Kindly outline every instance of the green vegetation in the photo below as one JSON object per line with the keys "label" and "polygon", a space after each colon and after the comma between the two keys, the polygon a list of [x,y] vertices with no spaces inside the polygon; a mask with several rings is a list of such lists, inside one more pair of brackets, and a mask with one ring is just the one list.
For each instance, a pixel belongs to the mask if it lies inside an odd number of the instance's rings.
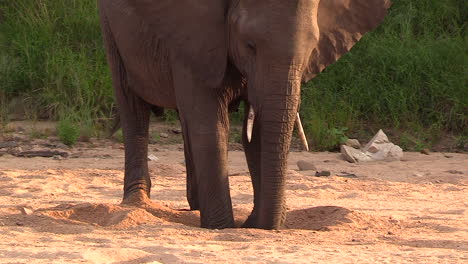
{"label": "green vegetation", "polygon": [[58,122],[57,129],[57,133],[60,140],[65,144],[69,146],[71,146],[75,144],[80,134],[80,130],[77,124],[70,119],[63,119]]}
{"label": "green vegetation", "polygon": [[64,113],[73,113],[83,120],[97,120],[103,116],[109,116],[113,103],[113,94],[100,31],[96,4],[96,0],[0,0],[0,82],[0,101],[4,106],[13,97],[24,97],[29,111],[28,116],[35,118],[43,118],[60,119]]}
{"label": "green vegetation", "polygon": [[[467,40],[465,34],[468,10],[464,0],[394,0],[394,5],[384,23],[374,32],[365,36],[353,50],[315,79],[304,86],[301,110],[304,126],[314,150],[333,148],[348,136],[369,138],[379,127],[398,137],[406,148],[418,149],[430,145],[445,134],[451,133],[459,145],[466,141],[467,135],[468,92],[467,85]],[[0,124],[5,122],[13,98],[21,98],[29,118],[35,119],[74,120],[65,122],[70,127],[80,127],[79,131],[85,138],[95,134],[95,127],[102,126],[102,121],[111,117],[114,104],[113,93],[101,38],[95,0],[0,0]],[[62,126],[64,137],[72,144],[75,133]],[[174,111],[166,111],[165,121],[174,121],[178,117]],[[235,119],[239,119],[243,114],[234,114]]]}
{"label": "green vegetation", "polygon": [[466,134],[468,105],[466,41],[465,30],[468,12],[466,2],[462,0],[393,0],[394,4],[384,23],[374,32],[365,36],[353,50],[304,87],[301,111],[305,120],[306,132],[317,149],[327,149],[338,143],[328,139],[336,128],[348,127],[348,133],[357,136],[364,136],[368,139],[370,135],[361,135],[359,131],[366,131],[376,132],[379,127],[399,134],[404,133],[417,138],[407,145],[408,148],[420,148],[421,141],[429,143],[436,140],[445,132]]}

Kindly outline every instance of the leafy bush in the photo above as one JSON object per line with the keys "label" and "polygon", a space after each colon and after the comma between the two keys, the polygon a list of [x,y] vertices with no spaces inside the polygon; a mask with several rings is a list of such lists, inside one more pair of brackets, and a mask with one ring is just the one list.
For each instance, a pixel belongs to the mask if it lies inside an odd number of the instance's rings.
{"label": "leafy bush", "polygon": [[66,118],[68,119],[63,119],[58,122],[57,129],[57,133],[60,140],[65,144],[69,146],[70,146],[74,145],[77,141],[80,135],[80,130],[78,125],[70,119]]}

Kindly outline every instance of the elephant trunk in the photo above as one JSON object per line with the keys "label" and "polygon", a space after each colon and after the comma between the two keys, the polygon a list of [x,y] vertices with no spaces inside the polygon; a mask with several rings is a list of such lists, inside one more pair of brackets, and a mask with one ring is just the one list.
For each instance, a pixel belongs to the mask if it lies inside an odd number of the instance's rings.
{"label": "elephant trunk", "polygon": [[287,161],[293,129],[297,116],[298,107],[300,99],[300,82],[298,77],[296,81],[292,81],[290,74],[284,86],[272,88],[281,91],[265,97],[262,103],[260,117],[260,133],[261,163],[260,176],[261,182],[259,207],[258,216],[258,224],[260,228],[271,229],[277,229],[284,223],[286,215],[285,192],[285,184]]}

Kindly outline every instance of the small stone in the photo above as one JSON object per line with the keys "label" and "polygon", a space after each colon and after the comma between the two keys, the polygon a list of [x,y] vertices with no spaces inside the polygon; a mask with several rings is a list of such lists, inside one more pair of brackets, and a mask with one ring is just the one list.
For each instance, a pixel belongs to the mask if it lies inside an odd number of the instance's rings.
{"label": "small stone", "polygon": [[148,155],[148,161],[157,161],[160,159],[153,154],[149,154],[151,155]]}
{"label": "small stone", "polygon": [[16,222],[16,225],[19,226],[23,226],[25,225],[21,222]]}
{"label": "small stone", "polygon": [[62,160],[63,159],[62,156],[58,155],[56,155],[52,158],[55,160]]}
{"label": "small stone", "polygon": [[21,210],[22,214],[29,215],[33,214],[33,210],[30,210],[32,209],[26,207],[22,207]]}
{"label": "small stone", "polygon": [[356,149],[360,149],[361,147],[361,146],[360,142],[356,139],[349,139],[345,142],[345,146],[346,145],[348,146]]}
{"label": "small stone", "polygon": [[451,174],[465,174],[463,172],[456,170],[447,170],[449,171],[445,171]]}
{"label": "small stone", "polygon": [[317,171],[315,174],[316,177],[329,177],[331,174],[331,172],[329,171]]}
{"label": "small stone", "polygon": [[159,134],[161,138],[167,138],[170,136],[166,133],[162,132]]}
{"label": "small stone", "polygon": [[358,178],[358,176],[356,174],[344,172],[340,172],[342,173],[337,175],[338,177],[351,178]]}
{"label": "small stone", "polygon": [[176,129],[172,129],[171,131],[175,134],[181,134],[182,132],[182,130],[178,128]]}
{"label": "small stone", "polygon": [[453,158],[453,155],[445,154],[444,153],[444,157],[447,158]]}
{"label": "small stone", "polygon": [[387,234],[390,235],[394,235],[394,233],[390,231],[388,231]]}
{"label": "small stone", "polygon": [[426,148],[424,149],[423,149],[420,151],[421,153],[426,155],[430,155],[430,150]]}
{"label": "small stone", "polygon": [[297,165],[300,171],[315,170],[316,170],[316,168],[314,164],[310,162],[302,160],[301,160],[297,162]]}

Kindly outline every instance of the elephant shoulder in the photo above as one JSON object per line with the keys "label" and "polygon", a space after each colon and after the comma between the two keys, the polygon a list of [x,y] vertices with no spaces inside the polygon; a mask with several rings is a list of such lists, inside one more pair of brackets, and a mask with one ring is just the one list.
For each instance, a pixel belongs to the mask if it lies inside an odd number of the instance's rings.
{"label": "elephant shoulder", "polygon": [[[132,23],[136,20],[140,21],[142,27],[147,28],[147,33],[152,35],[153,41],[163,42],[170,52],[172,57],[183,62],[199,80],[210,86],[216,87],[221,84],[224,77],[227,64],[227,48],[225,20],[226,1],[218,0],[201,0],[197,1],[189,0],[117,0],[100,0],[100,5],[106,8],[116,10],[122,15],[121,20],[129,19]],[[120,21],[121,25],[129,21]]]}

